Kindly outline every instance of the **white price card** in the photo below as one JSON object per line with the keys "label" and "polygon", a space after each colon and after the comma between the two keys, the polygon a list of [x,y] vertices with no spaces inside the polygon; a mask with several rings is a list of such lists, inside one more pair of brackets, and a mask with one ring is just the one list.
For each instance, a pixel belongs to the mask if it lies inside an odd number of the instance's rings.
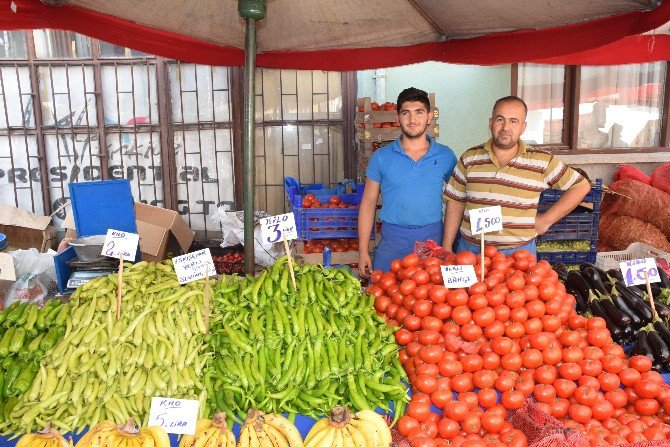
{"label": "white price card", "polygon": [[475,273],[474,266],[470,265],[451,265],[447,266],[441,266],[441,271],[445,287],[450,288],[463,288],[468,287],[477,282],[477,278]]}
{"label": "white price card", "polygon": [[196,425],[198,414],[199,400],[178,399],[163,397],[152,397],[149,417],[148,426],[161,426],[167,433],[195,435]]}
{"label": "white price card", "polygon": [[208,274],[211,277],[216,275],[216,270],[209,247],[201,250],[172,258],[174,268],[180,284],[183,284],[205,278],[205,268],[207,268]]}
{"label": "white price card", "polygon": [[641,259],[638,259],[620,262],[620,267],[626,286],[646,284],[645,273],[646,272],[649,278],[649,283],[660,282],[660,277],[656,263],[654,258],[645,258]]}
{"label": "white price card", "polygon": [[108,228],[101,255],[120,259],[122,255],[125,260],[134,260],[136,256],[137,248],[139,241],[139,236],[138,234],[111,229]]}
{"label": "white price card", "polygon": [[261,226],[261,233],[263,240],[272,243],[278,242],[284,239],[289,240],[298,239],[294,213],[287,213],[268,217],[260,220]]}
{"label": "white price card", "polygon": [[472,235],[503,230],[501,207],[499,206],[488,207],[475,209],[469,211],[469,215]]}
{"label": "white price card", "polygon": [[12,255],[7,253],[0,253],[0,280],[16,281],[16,277],[14,263]]}

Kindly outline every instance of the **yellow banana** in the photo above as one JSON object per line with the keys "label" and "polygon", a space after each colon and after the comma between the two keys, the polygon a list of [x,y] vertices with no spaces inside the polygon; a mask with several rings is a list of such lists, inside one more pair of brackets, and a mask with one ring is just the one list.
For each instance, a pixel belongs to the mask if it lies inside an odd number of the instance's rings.
{"label": "yellow banana", "polygon": [[327,429],[321,430],[314,436],[310,440],[309,442],[305,443],[304,447],[329,447],[333,445],[336,435],[335,431],[338,429],[329,424]]}
{"label": "yellow banana", "polygon": [[261,430],[263,431],[264,435],[268,440],[271,447],[289,447],[288,442],[278,430],[268,424],[262,423]]}
{"label": "yellow banana", "polygon": [[250,445],[249,433],[249,429],[247,425],[246,424],[241,427],[239,442],[238,447],[249,447]]}
{"label": "yellow banana", "polygon": [[189,446],[196,447],[203,447],[208,444],[208,442],[212,436],[215,436],[218,429],[215,427],[209,427],[204,430],[199,434],[195,436],[193,443]]}
{"label": "yellow banana", "polygon": [[343,447],[343,429],[341,428],[335,428],[335,437],[333,441],[332,447]]}
{"label": "yellow banana", "polygon": [[[357,428],[350,424],[345,425],[346,434],[352,442],[355,447],[366,447],[366,438]],[[345,446],[347,445],[345,442]]]}
{"label": "yellow banana", "polygon": [[142,429],[148,431],[152,437],[154,441],[156,447],[170,447],[170,442],[169,438],[167,434],[162,427],[158,426],[152,426]]}
{"label": "yellow banana", "polygon": [[326,417],[319,420],[313,425],[306,437],[304,441],[306,443],[319,432],[323,430],[325,430],[330,426],[329,422],[329,418]]}
{"label": "yellow banana", "polygon": [[348,428],[351,424],[347,424],[340,430],[343,436],[343,447],[356,447],[356,446],[350,433]]}
{"label": "yellow banana", "polygon": [[[377,428],[372,424],[364,420],[360,419],[356,419],[352,417],[349,422],[352,425],[360,431],[366,438],[366,445],[375,446],[379,447],[383,446],[382,441],[382,435],[378,433]],[[372,443],[368,444],[369,442],[368,437],[372,439]]]}
{"label": "yellow banana", "polygon": [[302,438],[296,427],[289,420],[278,414],[265,414],[263,417],[264,421],[274,427],[282,433],[291,447],[303,447],[303,442]]}
{"label": "yellow banana", "polygon": [[389,446],[392,442],[391,433],[390,429],[381,415],[371,410],[361,410],[353,415],[354,418],[361,419],[367,421],[375,427],[380,435],[383,446]]}
{"label": "yellow banana", "polygon": [[[378,440],[367,427],[363,426],[363,427],[353,423],[353,418],[348,425],[350,426],[349,430],[355,440],[360,440],[362,436],[363,441],[362,445],[368,447],[382,446],[378,444]],[[354,431],[358,433],[357,437]]]}
{"label": "yellow banana", "polygon": [[252,424],[250,427],[249,425],[249,443],[250,447],[260,447],[260,442],[255,429],[254,428]]}

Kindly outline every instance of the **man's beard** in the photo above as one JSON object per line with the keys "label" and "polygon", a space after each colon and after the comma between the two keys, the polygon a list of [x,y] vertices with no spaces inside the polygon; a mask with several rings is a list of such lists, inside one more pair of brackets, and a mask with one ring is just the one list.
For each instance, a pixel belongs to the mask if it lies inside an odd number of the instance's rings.
{"label": "man's beard", "polygon": [[514,147],[518,144],[518,140],[513,140],[511,136],[506,135],[503,137],[508,137],[508,142],[504,142],[502,138],[498,136],[493,137],[493,142],[496,147],[502,149],[510,149]]}
{"label": "man's beard", "polygon": [[417,139],[423,136],[427,128],[428,124],[422,128],[423,129],[417,130],[413,133],[410,133],[410,131],[404,127],[400,126],[402,132],[404,136],[410,139]]}

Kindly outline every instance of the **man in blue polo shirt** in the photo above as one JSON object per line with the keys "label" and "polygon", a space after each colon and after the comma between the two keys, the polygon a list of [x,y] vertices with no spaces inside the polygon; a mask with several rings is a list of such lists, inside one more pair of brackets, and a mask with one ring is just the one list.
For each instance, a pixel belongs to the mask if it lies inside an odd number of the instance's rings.
{"label": "man in blue polo shirt", "polygon": [[[444,184],[448,181],[457,162],[457,158],[449,147],[439,144],[427,134],[427,128],[433,118],[427,93],[415,88],[408,88],[401,92],[397,100],[397,120],[403,134],[390,144],[377,150],[371,157],[366,172],[367,179],[359,211],[358,227],[359,241],[359,271],[362,277],[368,277],[373,268],[388,272],[392,260],[402,258],[413,251],[415,242],[431,239],[439,243],[442,239],[443,226],[442,219],[442,193]],[[373,263],[369,254],[370,235],[373,227],[377,201],[380,192],[382,196],[382,208],[379,215],[382,225],[380,244],[375,249]]]}

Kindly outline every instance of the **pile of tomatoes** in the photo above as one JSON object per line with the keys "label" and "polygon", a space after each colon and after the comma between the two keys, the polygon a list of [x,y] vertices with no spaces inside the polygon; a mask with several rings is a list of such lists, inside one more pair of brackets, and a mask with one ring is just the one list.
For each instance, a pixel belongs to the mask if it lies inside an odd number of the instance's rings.
{"label": "pile of tomatoes", "polygon": [[338,238],[336,239],[314,239],[309,241],[305,241],[303,247],[304,253],[308,254],[311,253],[322,253],[325,248],[329,248],[334,252],[358,251],[358,239],[354,238]]}
{"label": "pile of tomatoes", "polygon": [[479,257],[467,252],[452,255],[443,262],[435,258],[420,259],[414,253],[393,262],[389,272],[374,271],[367,291],[375,295],[375,309],[391,324],[399,327],[395,334],[401,361],[408,375],[413,394],[405,415],[398,421],[398,429],[414,447],[459,446],[465,447],[494,446],[527,446],[526,436],[507,421],[508,411],[522,408],[530,395],[542,410],[582,433],[592,445],[611,445],[670,439],[670,391],[659,374],[651,370],[651,359],[638,356],[627,359],[621,346],[614,343],[603,319],[580,316],[574,310],[574,301],[546,261],[537,262],[527,251],[520,250],[508,257],[487,246],[484,259],[484,281],[475,283],[467,289],[446,289],[439,269],[441,264],[471,264],[480,275]]}
{"label": "pile of tomatoes", "polygon": [[342,201],[339,196],[335,195],[329,197],[327,202],[321,202],[314,194],[310,193],[303,197],[301,202],[302,208],[358,208],[358,205],[352,205]]}

